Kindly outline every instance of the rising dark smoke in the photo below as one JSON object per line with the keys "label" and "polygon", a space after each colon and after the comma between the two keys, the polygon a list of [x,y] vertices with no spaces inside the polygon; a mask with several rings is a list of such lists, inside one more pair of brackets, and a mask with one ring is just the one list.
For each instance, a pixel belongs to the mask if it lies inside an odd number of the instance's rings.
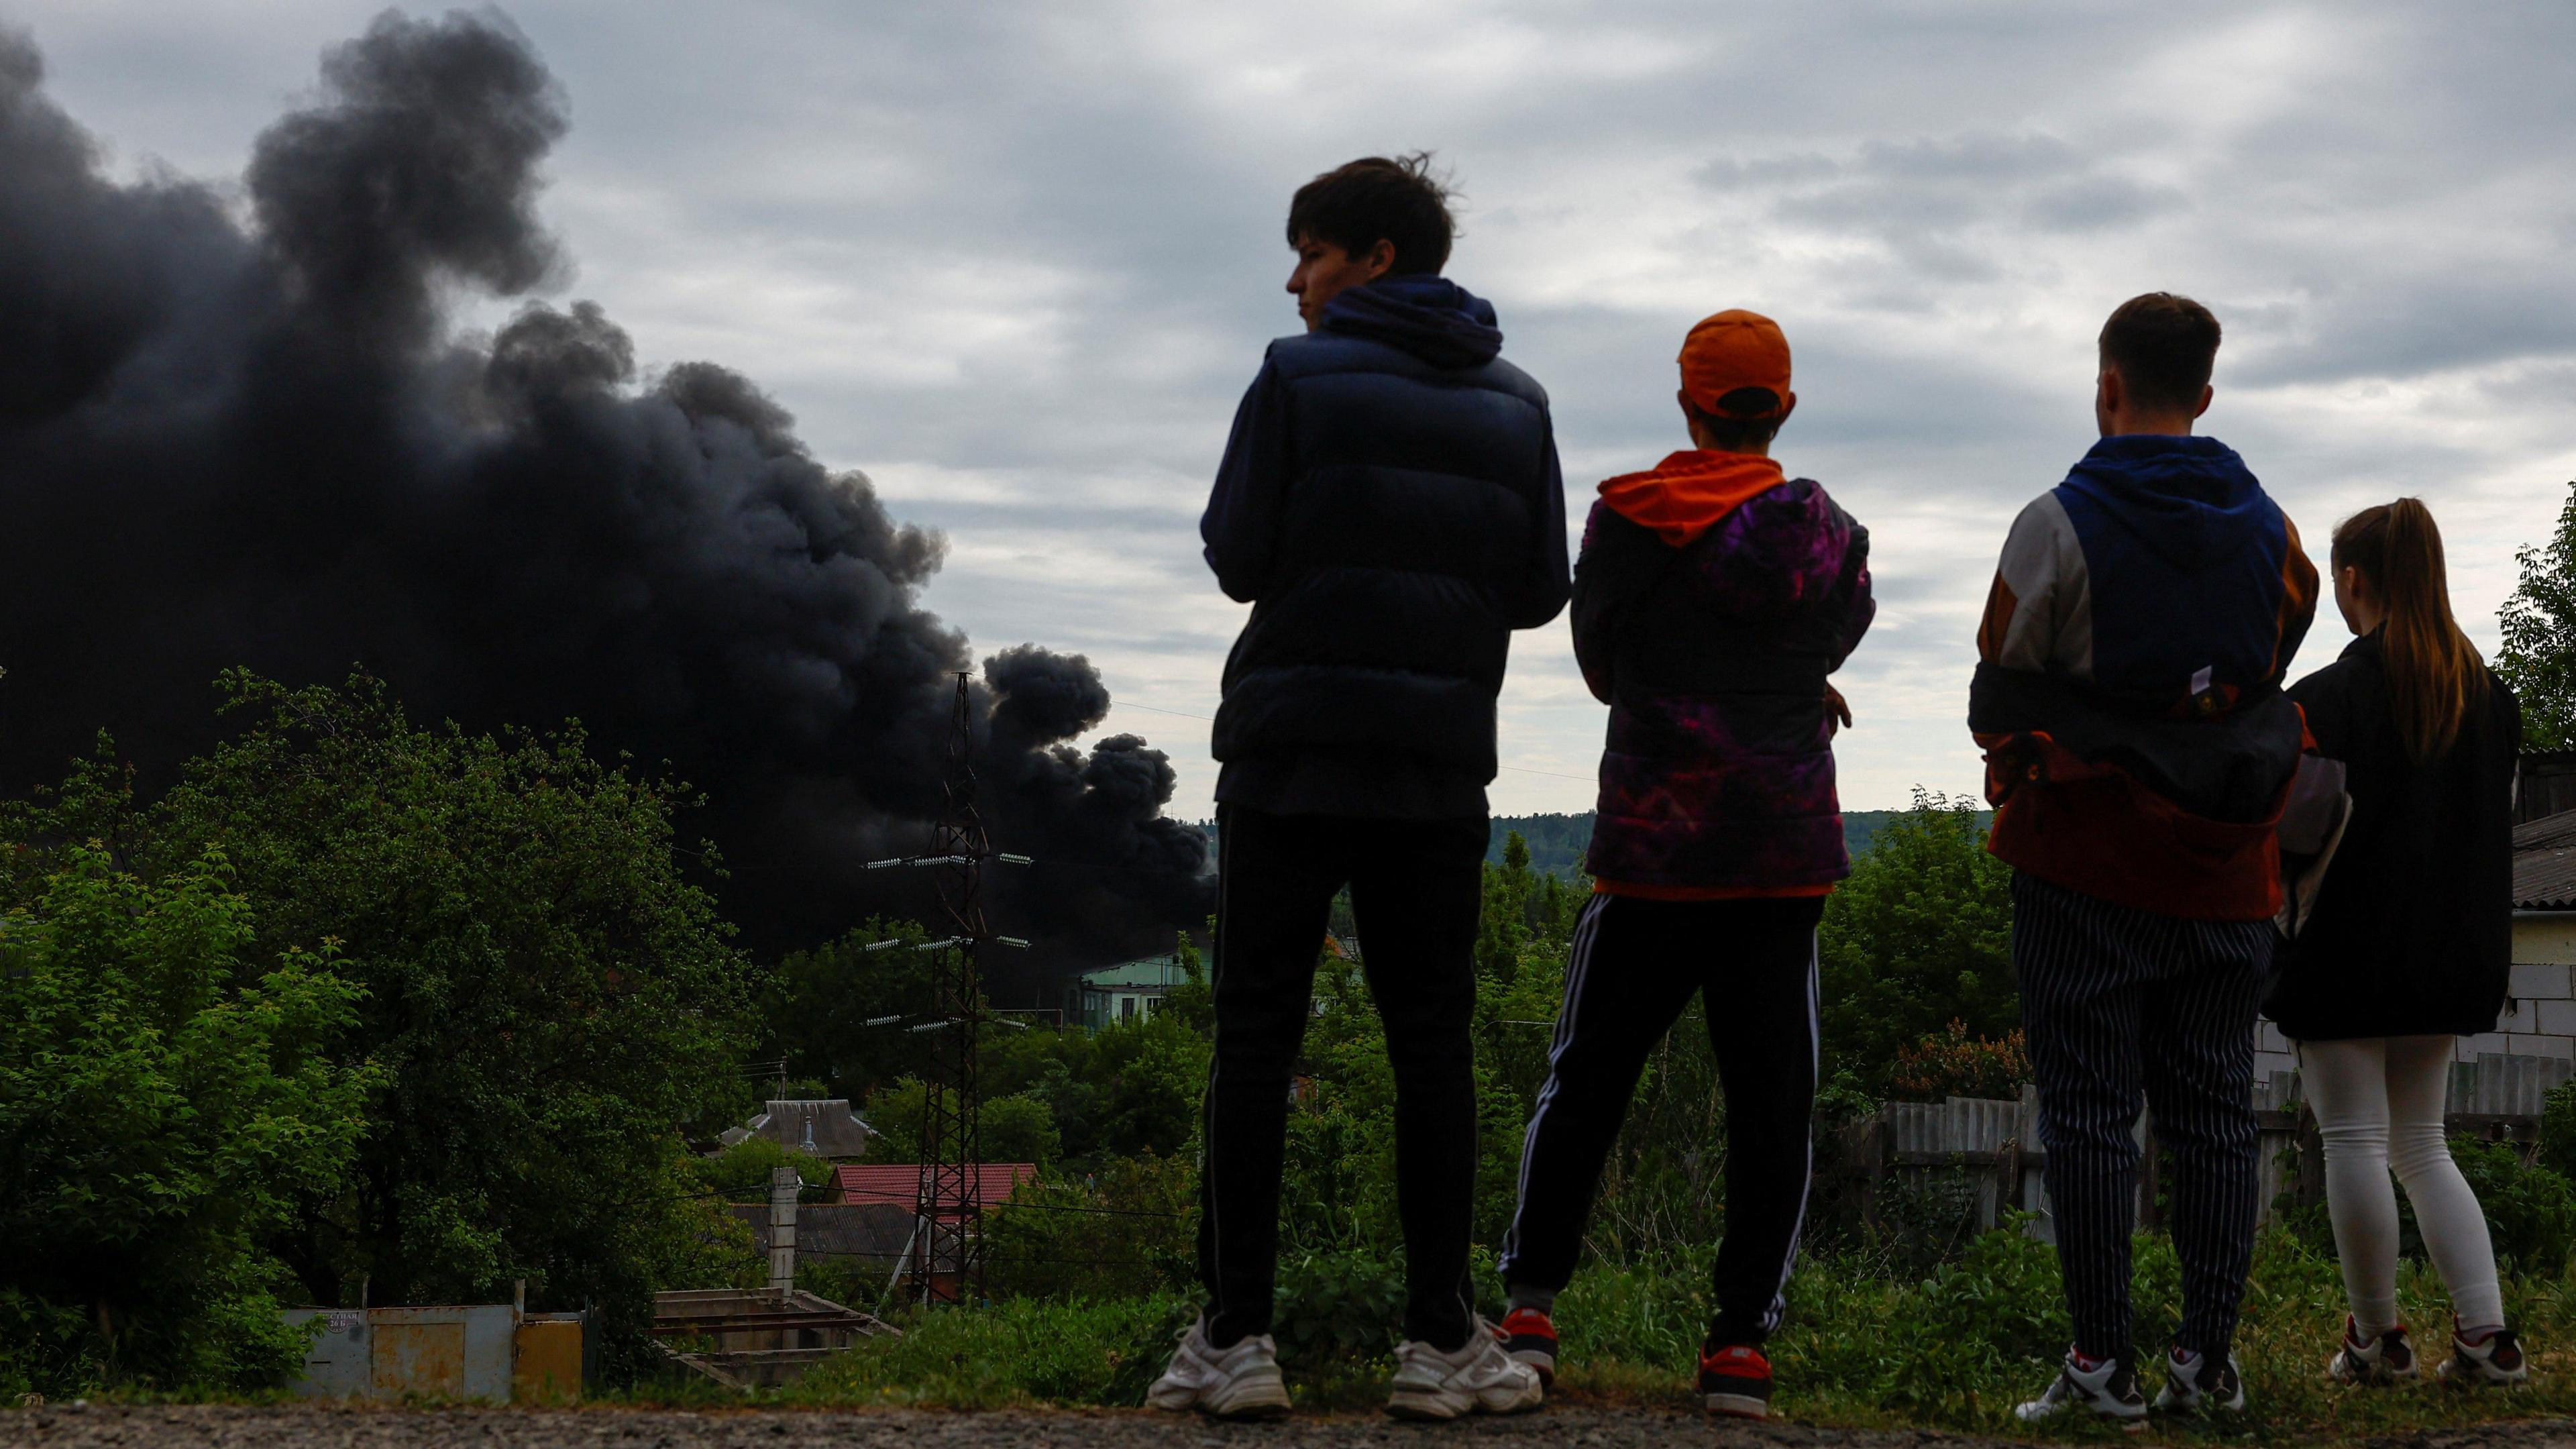
{"label": "rising dark smoke", "polygon": [[[124,186],[102,177],[92,141],[42,94],[34,45],[0,32],[0,669],[0,789],[51,779],[102,725],[151,776],[213,738],[210,681],[234,663],[291,681],[336,680],[356,661],[389,680],[414,709],[479,728],[581,717],[601,746],[672,764],[712,799],[698,825],[742,868],[724,894],[759,943],[812,939],[875,909],[918,910],[920,900],[857,862],[916,846],[935,807],[954,687],[968,643],[916,602],[944,552],[940,537],[892,521],[863,475],[828,471],[797,440],[790,417],[742,375],[706,362],[675,365],[639,385],[632,342],[594,304],[529,305],[484,346],[453,336],[440,300],[461,290],[511,297],[560,279],[565,265],[535,213],[540,162],[566,129],[564,97],[522,36],[493,14],[415,22],[389,14],[324,58],[319,101],[264,133],[247,173],[248,226],[204,185],[162,178]],[[1104,718],[1110,696],[1089,662],[1025,645],[987,658],[975,691],[987,817],[999,845],[1047,860],[1000,904],[1023,929],[1098,952],[1141,943],[1206,911],[1202,837],[1159,813],[1175,782],[1166,758],[1132,735],[1103,740],[1086,756],[1069,742]]]}

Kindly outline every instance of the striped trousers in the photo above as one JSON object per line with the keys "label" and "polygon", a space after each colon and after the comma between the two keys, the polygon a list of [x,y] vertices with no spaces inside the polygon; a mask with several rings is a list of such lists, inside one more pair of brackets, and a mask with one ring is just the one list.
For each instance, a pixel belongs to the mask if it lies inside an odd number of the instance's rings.
{"label": "striped trousers", "polygon": [[2184,1308],[2175,1346],[2220,1358],[2230,1346],[2249,1264],[2257,1209],[2257,1127],[2250,1100],[2254,1025],[2275,939],[2269,922],[2196,922],[2115,904],[2015,872],[2012,947],[2047,1159],[2045,1173],[2076,1349],[2090,1358],[2131,1357],[2131,1248],[2140,1149],[2132,1134],[2143,1098],[2152,1109],[2157,1141],[2173,1155],[2170,1231],[2180,1263]]}

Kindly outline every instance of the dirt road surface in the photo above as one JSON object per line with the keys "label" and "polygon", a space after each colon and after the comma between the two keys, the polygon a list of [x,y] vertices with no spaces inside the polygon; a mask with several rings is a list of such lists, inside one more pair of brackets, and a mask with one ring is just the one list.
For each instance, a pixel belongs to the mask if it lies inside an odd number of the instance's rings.
{"label": "dirt road surface", "polygon": [[[1985,1442],[1926,1432],[1853,1431],[1773,1424],[1712,1425],[1695,1415],[1646,1409],[1560,1405],[1532,1415],[1429,1426],[1397,1423],[1375,1416],[1302,1417],[1274,1425],[1227,1425],[1138,1411],[1106,1412],[1034,1411],[967,1413],[866,1409],[833,1412],[739,1411],[420,1409],[361,1407],[139,1407],[62,1405],[0,1412],[0,1444],[48,1449],[1328,1449],[1418,1449],[1443,1441],[1515,1449],[1701,1445],[1770,1449],[1967,1449]],[[2576,1422],[2558,1420],[2489,1425],[2371,1441],[2382,1449],[2576,1449]]]}

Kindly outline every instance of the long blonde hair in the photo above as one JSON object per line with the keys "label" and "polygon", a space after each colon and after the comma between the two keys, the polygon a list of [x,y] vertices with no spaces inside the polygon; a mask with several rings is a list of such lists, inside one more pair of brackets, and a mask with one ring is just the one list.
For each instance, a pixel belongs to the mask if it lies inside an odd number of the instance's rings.
{"label": "long blonde hair", "polygon": [[2341,523],[2332,537],[2331,565],[2338,578],[2345,567],[2356,568],[2384,609],[2382,652],[2397,730],[2410,755],[2421,762],[2445,753],[2457,737],[2468,709],[2484,695],[2488,680],[2481,656],[2457,625],[2450,607],[2443,547],[2436,524],[2422,500],[2411,497],[2366,509]]}

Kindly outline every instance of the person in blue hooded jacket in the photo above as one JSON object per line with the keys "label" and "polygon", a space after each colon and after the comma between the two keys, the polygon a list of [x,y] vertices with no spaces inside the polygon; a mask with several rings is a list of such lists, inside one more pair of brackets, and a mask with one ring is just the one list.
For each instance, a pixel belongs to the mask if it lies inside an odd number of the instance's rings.
{"label": "person in blue hooded jacket", "polygon": [[1565,606],[1570,584],[1561,478],[1545,390],[1502,357],[1494,309],[1441,275],[1455,233],[1444,192],[1422,156],[1354,160],[1297,191],[1285,230],[1298,259],[1288,282],[1308,331],[1274,341],[1239,410],[1200,530],[1220,588],[1253,609],[1228,659],[1215,727],[1220,877],[1212,985],[1216,1035],[1204,1108],[1199,1265],[1209,1304],[1149,1397],[1158,1406],[1242,1417],[1286,1410],[1270,1336],[1287,1098],[1333,898],[1346,884],[1396,1086],[1397,1185],[1409,1290],[1390,1412],[1429,1419],[1534,1407],[1542,1393],[1534,1370],[1508,1357],[1473,1307],[1468,1257],[1478,1132],[1471,1057],[1472,962],[1489,825],[1485,787],[1497,772],[1495,712],[1511,631],[1545,625]]}
{"label": "person in blue hooded jacket", "polygon": [[2006,540],[1980,629],[1968,724],[1987,753],[1991,852],[2012,867],[2013,953],[2046,1157],[2046,1180],[2074,1333],[2061,1373],[2040,1398],[2019,1407],[2025,1421],[2075,1410],[2134,1420],[2147,1413],[2131,1347],[2130,1248],[2139,1151],[2132,1133],[2143,1097],[2173,1161],[2170,1221],[2184,1299],[2156,1405],[2175,1412],[2242,1408],[2245,1391],[2230,1349],[2253,1242],[2258,1186],[2251,1043],[2282,895],[2275,833],[2305,741],[2300,711],[2280,687],[2317,605],[2317,576],[2293,525],[2232,448],[2192,430],[2209,403],[2220,325],[2197,301],[2158,291],[2124,302],[2101,329],[2094,401],[2100,439],[2062,482],[2023,509]]}

